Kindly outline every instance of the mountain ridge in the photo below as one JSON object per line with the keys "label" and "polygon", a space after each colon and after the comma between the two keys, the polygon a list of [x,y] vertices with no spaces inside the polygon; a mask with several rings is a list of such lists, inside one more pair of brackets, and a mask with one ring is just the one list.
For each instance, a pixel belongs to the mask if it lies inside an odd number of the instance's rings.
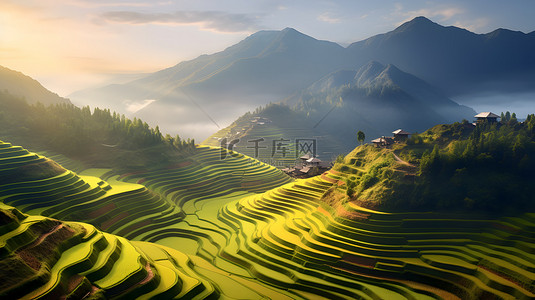
{"label": "mountain ridge", "polygon": [[47,89],[40,83],[36,80],[18,71],[13,70],[6,67],[0,66],[0,90],[5,90],[14,96],[21,97],[31,104],[39,102],[46,105],[64,103],[71,103],[68,99],[59,96],[58,94],[54,93]]}
{"label": "mountain ridge", "polygon": [[[259,106],[285,99],[305,88],[327,75],[338,70],[357,69],[371,61],[393,65],[439,88],[448,97],[487,91],[499,91],[508,92],[534,88],[529,79],[535,76],[535,61],[529,53],[535,52],[535,35],[498,29],[486,34],[478,34],[453,26],[443,26],[424,17],[418,17],[388,32],[353,43],[345,48],[333,42],[318,40],[289,27],[279,31],[269,30],[256,32],[238,43],[212,55],[202,55],[192,60],[183,62],[131,82],[72,94],[71,98],[83,105],[99,99],[95,106],[106,106],[132,117],[142,118],[152,125],[159,125],[165,131],[174,133],[178,127],[195,128],[190,135],[202,139],[222,126],[229,124],[240,115]],[[135,113],[126,109],[132,105],[140,106],[146,99],[154,102]]]}
{"label": "mountain ridge", "polygon": [[[315,137],[318,147],[318,154],[323,159],[350,151],[354,145],[355,135],[358,130],[365,132],[368,141],[380,136],[389,136],[394,129],[402,128],[410,132],[420,132],[431,126],[441,123],[459,122],[464,119],[470,119],[477,113],[472,109],[458,104],[444,95],[441,91],[422,80],[397,68],[393,64],[385,65],[372,61],[357,70],[342,70],[333,72],[284,101],[288,104],[294,104],[294,107],[273,104],[252,113],[245,113],[229,126],[220,130],[202,143],[215,146],[226,140],[250,141],[266,138],[293,140],[304,136]],[[236,151],[250,155],[254,155],[251,149],[242,143],[236,146]],[[254,119],[269,120],[258,124]],[[288,160],[280,160],[283,165],[288,166]]]}

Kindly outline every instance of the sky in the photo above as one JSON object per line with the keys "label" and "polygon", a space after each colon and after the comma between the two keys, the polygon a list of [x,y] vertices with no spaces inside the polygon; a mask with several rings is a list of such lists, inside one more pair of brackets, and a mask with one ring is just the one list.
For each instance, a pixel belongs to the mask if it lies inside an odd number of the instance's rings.
{"label": "sky", "polygon": [[422,0],[402,1],[388,1],[336,0],[331,1],[295,0],[290,1],[276,0],[122,0],[109,1],[99,0],[0,0],[0,65],[19,71],[36,79],[52,91],[64,96],[81,89],[98,86],[111,81],[122,82],[134,78],[139,74],[153,72],[202,55],[221,51],[259,30],[280,30],[288,26],[318,39],[336,42],[344,46],[377,34],[386,32],[417,16],[423,15],[442,25],[454,25],[478,33],[486,33],[501,27],[527,33],[535,30],[535,0],[520,0],[426,1]]}

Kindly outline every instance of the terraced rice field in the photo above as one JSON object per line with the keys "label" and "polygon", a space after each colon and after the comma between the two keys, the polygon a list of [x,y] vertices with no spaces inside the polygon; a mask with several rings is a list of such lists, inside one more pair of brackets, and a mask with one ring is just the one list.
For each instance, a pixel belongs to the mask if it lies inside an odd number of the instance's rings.
{"label": "terraced rice field", "polygon": [[[123,233],[130,232],[144,228],[158,227],[170,220],[174,222],[183,218],[184,214],[179,208],[159,195],[152,192],[142,185],[121,182],[114,176],[105,181],[94,175],[104,175],[111,170],[89,170],[87,175],[80,175],[68,170],[57,172],[55,176],[48,177],[36,180],[22,180],[5,184],[0,183],[0,200],[4,203],[16,207],[25,213],[38,214],[63,220],[73,220],[90,223],[101,229],[111,233]],[[49,159],[23,150],[3,142],[0,146],[0,155],[5,156],[0,161],[0,174],[12,172],[16,173],[19,168],[26,168]]]}
{"label": "terraced rice field", "polygon": [[116,298],[131,299],[170,298],[177,297],[192,298],[196,296],[217,296],[217,290],[206,281],[198,280],[202,276],[191,269],[191,263],[185,255],[175,250],[144,242],[131,242],[121,237],[101,232],[91,225],[77,222],[62,222],[39,216],[28,216],[9,206],[0,203],[0,212],[2,219],[0,226],[0,262],[1,268],[0,298],[5,299],[59,299],[67,297],[71,299],[93,299]]}
{"label": "terraced rice field", "polygon": [[[520,216],[496,219],[489,216],[427,213],[388,213],[361,208],[351,202],[332,208],[319,200],[329,188],[342,188],[346,176],[358,176],[358,170],[348,169],[348,173],[330,171],[314,178],[293,181],[274,168],[238,154],[221,161],[220,148],[200,147],[196,155],[164,170],[149,170],[117,177],[107,170],[91,170],[85,175],[76,175],[88,186],[104,190],[103,199],[126,193],[134,197],[143,191],[153,196],[151,202],[163,201],[178,213],[176,219],[167,214],[161,219],[146,206],[139,210],[130,200],[123,210],[134,216],[129,222],[119,223],[119,217],[106,229],[136,241],[130,242],[97,229],[103,226],[98,216],[109,203],[102,204],[94,218],[100,226],[77,224],[86,232],[78,235],[83,243],[66,248],[58,261],[50,264],[54,274],[32,287],[35,294],[53,290],[64,277],[70,280],[83,276],[104,295],[163,299],[177,297],[200,299],[210,297],[229,299],[529,299],[535,298],[535,213],[527,213]],[[46,206],[32,207],[44,187],[61,184],[51,179],[44,179],[49,185],[30,183],[0,188],[1,195],[11,203],[26,194],[33,202],[16,203],[24,212],[45,213],[68,211],[67,217],[89,217],[90,211],[76,195],[84,199],[86,188],[72,188],[71,197],[59,202],[52,200],[54,194],[48,189]],[[31,245],[38,236],[21,242],[23,233],[42,217],[29,216],[20,219],[20,225],[0,225],[0,240],[13,241],[2,245],[0,254],[17,252],[14,241],[21,245]],[[99,254],[85,268],[75,269],[77,273],[69,272],[71,266],[91,255],[91,249],[99,249]],[[64,203],[71,203],[87,209],[79,216]],[[110,245],[120,245],[122,257],[104,245],[103,239]],[[151,273],[159,276],[158,280],[150,281]],[[78,182],[79,178],[60,180]],[[62,291],[66,293],[72,290],[63,286]],[[156,224],[143,223],[164,220]]]}
{"label": "terraced rice field", "polygon": [[[284,125],[278,126],[273,123],[260,124],[252,125],[249,120],[243,120],[233,127],[220,131],[203,141],[203,145],[217,146],[221,146],[221,140],[226,138],[228,142],[239,138],[239,142],[234,146],[234,150],[280,168],[283,168],[294,165],[300,156],[304,155],[310,149],[303,144],[311,144],[314,139],[316,146],[316,155],[321,159],[325,161],[333,161],[340,152],[344,152],[339,149],[345,149],[346,145],[341,145],[337,140],[332,138],[327,135],[319,135],[319,131],[312,128],[313,124],[308,127],[292,127],[292,121],[285,120]],[[264,139],[258,142],[258,149],[255,149],[255,144],[254,140],[259,140]],[[276,145],[282,143],[279,147]]]}

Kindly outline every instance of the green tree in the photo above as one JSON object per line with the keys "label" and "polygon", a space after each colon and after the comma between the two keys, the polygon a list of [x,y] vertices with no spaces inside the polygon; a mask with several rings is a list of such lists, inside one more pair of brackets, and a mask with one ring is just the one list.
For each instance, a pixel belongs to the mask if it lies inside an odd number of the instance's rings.
{"label": "green tree", "polygon": [[365,135],[364,132],[360,131],[358,131],[357,134],[357,138],[358,140],[361,144],[362,145],[365,139]]}

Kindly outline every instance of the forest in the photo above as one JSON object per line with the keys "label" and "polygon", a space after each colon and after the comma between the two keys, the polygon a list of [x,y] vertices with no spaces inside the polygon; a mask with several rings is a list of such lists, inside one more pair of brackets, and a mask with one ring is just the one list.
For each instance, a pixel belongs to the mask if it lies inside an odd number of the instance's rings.
{"label": "forest", "polygon": [[439,209],[474,210],[492,212],[502,212],[535,208],[535,204],[531,200],[535,190],[533,183],[535,163],[535,114],[528,115],[525,121],[519,122],[514,114],[507,113],[502,118],[501,122],[492,123],[484,122],[473,126],[467,122],[436,126],[421,134],[412,136],[407,143],[408,156],[414,156],[417,151],[426,148],[419,160],[419,169],[414,184],[402,181],[397,182],[390,200],[384,202],[393,206],[405,206],[422,209]]}
{"label": "forest", "polygon": [[122,115],[112,112],[108,109],[95,108],[92,112],[89,106],[80,108],[74,105],[65,103],[47,106],[40,103],[30,105],[24,99],[12,95],[5,91],[0,91],[0,125],[2,129],[2,139],[10,140],[15,139],[23,141],[30,145],[35,145],[56,151],[63,154],[82,156],[94,150],[95,146],[128,150],[136,150],[159,145],[164,145],[171,150],[186,151],[194,151],[196,142],[192,139],[182,140],[178,134],[174,138],[168,134],[164,135],[160,132],[159,127],[152,128],[145,122],[137,118],[131,120]]}

